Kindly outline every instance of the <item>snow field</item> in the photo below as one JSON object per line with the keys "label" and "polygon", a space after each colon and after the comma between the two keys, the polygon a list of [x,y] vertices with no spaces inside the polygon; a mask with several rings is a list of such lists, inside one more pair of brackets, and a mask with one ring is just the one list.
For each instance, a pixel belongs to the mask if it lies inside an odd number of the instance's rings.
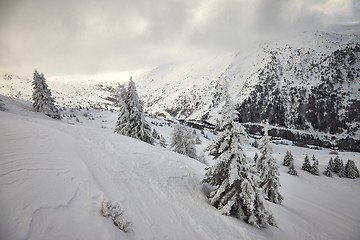
{"label": "snow field", "polygon": [[[29,103],[0,96],[4,101],[7,112],[0,112],[0,239],[246,239],[343,239],[356,240],[360,238],[360,210],[357,206],[360,198],[360,179],[352,179],[312,175],[300,169],[306,153],[311,158],[313,153],[319,160],[321,174],[330,158],[329,149],[318,150],[272,144],[275,158],[280,166],[286,151],[291,150],[299,176],[287,175],[287,167],[280,167],[281,193],[285,199],[282,205],[268,203],[276,218],[279,228],[256,229],[234,218],[222,215],[208,203],[205,195],[206,187],[200,183],[204,173],[204,165],[193,159],[177,154],[159,146],[154,146],[113,133],[117,114],[106,111],[89,110],[96,120],[90,120],[79,112],[74,112],[81,122],[76,122],[74,118],[65,118],[59,122],[42,114],[29,111],[31,107]],[[101,216],[100,207],[104,199],[119,202],[128,220],[133,223],[133,231],[125,233],[116,228],[110,220]],[[338,152],[342,160],[352,159],[360,168],[360,153],[346,152]],[[153,126],[168,142],[172,127]],[[248,144],[243,148],[251,160],[256,149]],[[197,145],[199,153],[210,141],[201,137],[203,144]]]}

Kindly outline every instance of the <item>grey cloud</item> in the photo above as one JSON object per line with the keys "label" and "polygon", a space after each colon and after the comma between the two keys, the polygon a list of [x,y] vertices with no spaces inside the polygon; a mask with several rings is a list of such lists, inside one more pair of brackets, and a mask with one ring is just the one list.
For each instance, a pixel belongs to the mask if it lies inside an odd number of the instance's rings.
{"label": "grey cloud", "polygon": [[[270,37],[281,36],[311,28],[319,28],[325,23],[360,21],[360,8],[358,1],[320,0],[258,0],[254,1],[236,0],[221,1],[217,0],[173,0],[138,0],[128,1],[106,0],[53,1],[47,0],[20,0],[16,1],[4,0],[0,3],[0,70],[31,72],[36,67],[48,74],[64,74],[81,73],[88,74],[121,71],[156,66],[163,63],[202,54],[215,54],[222,51],[235,51],[242,44]],[[331,12],[332,8],[340,7]]]}

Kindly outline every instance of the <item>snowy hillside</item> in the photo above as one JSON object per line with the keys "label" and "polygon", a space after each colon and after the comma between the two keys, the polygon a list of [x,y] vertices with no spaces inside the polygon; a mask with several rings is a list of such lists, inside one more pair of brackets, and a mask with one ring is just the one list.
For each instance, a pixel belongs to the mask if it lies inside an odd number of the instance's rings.
{"label": "snowy hillside", "polygon": [[[268,204],[278,223],[279,228],[272,227],[262,230],[254,228],[234,218],[221,215],[218,211],[208,204],[205,195],[206,188],[200,183],[204,173],[204,165],[193,159],[180,155],[158,146],[154,146],[113,133],[117,114],[109,111],[95,110],[67,111],[62,113],[67,116],[58,122],[39,113],[32,112],[30,102],[0,96],[5,104],[6,111],[0,111],[0,197],[0,239],[197,239],[277,239],[296,239],[357,240],[360,236],[360,210],[357,206],[360,195],[360,179],[351,179],[334,177],[330,178],[323,175],[315,176],[300,170],[305,154],[314,155],[319,159],[321,173],[330,159],[329,149],[319,150],[282,145],[272,144],[275,158],[281,163],[287,149],[292,151],[299,176],[287,175],[287,168],[281,167],[281,192],[285,198],[282,205]],[[133,225],[133,230],[125,233],[116,228],[110,220],[101,216],[100,209],[103,199],[119,202],[127,218]],[[338,152],[343,161],[352,158],[360,168],[360,154],[351,152]],[[171,125],[153,126],[168,139],[172,130]],[[256,149],[246,144],[245,151],[251,159]],[[201,151],[210,141],[202,138],[203,145],[198,146]]]}

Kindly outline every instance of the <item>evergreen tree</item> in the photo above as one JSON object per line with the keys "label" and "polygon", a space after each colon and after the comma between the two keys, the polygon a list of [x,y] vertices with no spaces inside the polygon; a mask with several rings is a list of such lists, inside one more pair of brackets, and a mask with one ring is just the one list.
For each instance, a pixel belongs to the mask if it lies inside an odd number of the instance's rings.
{"label": "evergreen tree", "polygon": [[328,167],[330,171],[333,171],[334,167],[334,162],[332,158],[333,157],[331,157],[328,163]]}
{"label": "evergreen tree", "polygon": [[257,152],[255,152],[254,159],[253,160],[255,164],[256,164],[258,157],[259,157]]}
{"label": "evergreen tree", "polygon": [[208,165],[208,163],[205,157],[204,152],[201,152],[199,156],[198,161],[206,165]]}
{"label": "evergreen tree", "polygon": [[311,168],[311,173],[314,175],[319,175],[319,166],[318,161],[313,154],[313,164]]}
{"label": "evergreen tree", "polygon": [[32,81],[33,91],[32,97],[33,99],[33,110],[37,112],[42,112],[46,115],[52,118],[57,119],[61,119],[61,116],[58,109],[54,106],[55,101],[51,94],[51,92],[46,83],[46,79],[42,73],[39,73],[35,70],[33,77],[33,83]]}
{"label": "evergreen tree", "polygon": [[196,134],[195,143],[199,145],[200,144],[202,144],[202,142],[199,136],[199,135]]}
{"label": "evergreen tree", "polygon": [[346,171],[342,160],[340,160],[339,169],[340,169],[338,175],[340,178],[346,177]]}
{"label": "evergreen tree", "polygon": [[166,140],[165,139],[161,134],[159,142],[160,146],[165,148],[166,146]]}
{"label": "evergreen tree", "polygon": [[4,106],[6,105],[2,102],[1,98],[0,100],[0,111],[5,111],[6,109]]}
{"label": "evergreen tree", "polygon": [[119,114],[117,123],[114,132],[131,137],[141,140],[148,143],[153,144],[154,140],[151,133],[151,127],[145,119],[143,108],[136,90],[135,84],[130,77],[127,90],[121,85],[118,86],[117,94],[118,98]]}
{"label": "evergreen tree", "polygon": [[331,177],[332,175],[332,171],[331,173],[333,164],[332,158],[330,158],[329,162],[326,168],[325,167],[324,175]]}
{"label": "evergreen tree", "polygon": [[219,126],[218,134],[215,140],[207,149],[215,161],[214,166],[208,167],[203,182],[215,186],[215,190],[211,192],[209,197],[210,203],[226,215],[232,215],[253,226],[261,228],[270,225],[276,226],[275,220],[272,214],[267,208],[260,189],[258,185],[259,178],[255,169],[247,164],[246,156],[242,148],[242,141],[246,134],[243,127],[237,120],[237,114],[227,92],[225,95],[225,104],[222,113],[222,117]]}
{"label": "evergreen tree", "polygon": [[117,97],[117,101],[116,105],[119,109],[118,119],[116,125],[114,132],[120,134],[127,136],[131,136],[130,133],[129,109],[127,102],[127,92],[124,86],[119,84],[116,90],[116,92],[115,96]]}
{"label": "evergreen tree", "polygon": [[272,149],[270,145],[270,139],[268,133],[269,125],[266,123],[263,130],[264,134],[260,141],[261,142],[260,149],[261,156],[258,159],[256,166],[259,173],[261,181],[260,185],[268,201],[278,204],[281,204],[283,197],[279,192],[280,185],[279,172],[279,167],[276,162],[275,158],[272,155]]}
{"label": "evergreen tree", "polygon": [[343,164],[342,160],[338,157],[340,156],[336,156],[335,160],[334,158],[334,163],[333,172],[335,173],[339,173],[341,169],[341,167]]}
{"label": "evergreen tree", "polygon": [[145,119],[143,108],[138,95],[135,84],[132,80],[132,78],[131,77],[128,85],[127,96],[128,94],[127,103],[129,110],[129,116],[130,132],[130,136],[141,140],[148,143],[153,144],[154,141],[151,134],[151,128],[147,121]]}
{"label": "evergreen tree", "polygon": [[294,166],[293,161],[290,161],[288,173],[291,175],[293,175],[297,176],[297,172]]}
{"label": "evergreen tree", "polygon": [[306,155],[304,161],[303,166],[302,164],[302,169],[306,171],[311,172],[312,166],[311,168],[310,161],[308,155]]}
{"label": "evergreen tree", "polygon": [[184,126],[178,125],[176,126],[175,126],[173,131],[171,135],[171,141],[170,146],[172,150],[176,152],[181,154],[186,155],[192,158],[197,159],[195,143],[194,136],[188,128]]}
{"label": "evergreen tree", "polygon": [[346,162],[345,170],[345,174],[347,178],[349,178],[353,179],[359,177],[360,177],[359,172],[359,171],[356,166],[354,161],[352,160],[348,160],[347,164]]}
{"label": "evergreen tree", "polygon": [[160,137],[158,133],[154,128],[152,132],[152,137],[155,139],[160,139]]}
{"label": "evergreen tree", "polygon": [[290,166],[290,162],[293,161],[293,156],[291,152],[290,151],[286,151],[286,153],[283,161],[283,165],[286,166]]}

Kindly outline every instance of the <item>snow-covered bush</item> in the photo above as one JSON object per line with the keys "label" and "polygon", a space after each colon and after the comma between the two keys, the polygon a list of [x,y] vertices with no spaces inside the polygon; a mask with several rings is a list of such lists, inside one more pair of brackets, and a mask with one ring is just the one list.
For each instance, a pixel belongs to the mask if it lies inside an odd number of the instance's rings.
{"label": "snow-covered bush", "polygon": [[101,209],[101,213],[104,217],[109,218],[112,220],[113,224],[121,230],[125,232],[132,230],[132,223],[126,220],[126,215],[125,217],[124,212],[121,208],[119,203],[117,202],[107,201],[103,201]]}

